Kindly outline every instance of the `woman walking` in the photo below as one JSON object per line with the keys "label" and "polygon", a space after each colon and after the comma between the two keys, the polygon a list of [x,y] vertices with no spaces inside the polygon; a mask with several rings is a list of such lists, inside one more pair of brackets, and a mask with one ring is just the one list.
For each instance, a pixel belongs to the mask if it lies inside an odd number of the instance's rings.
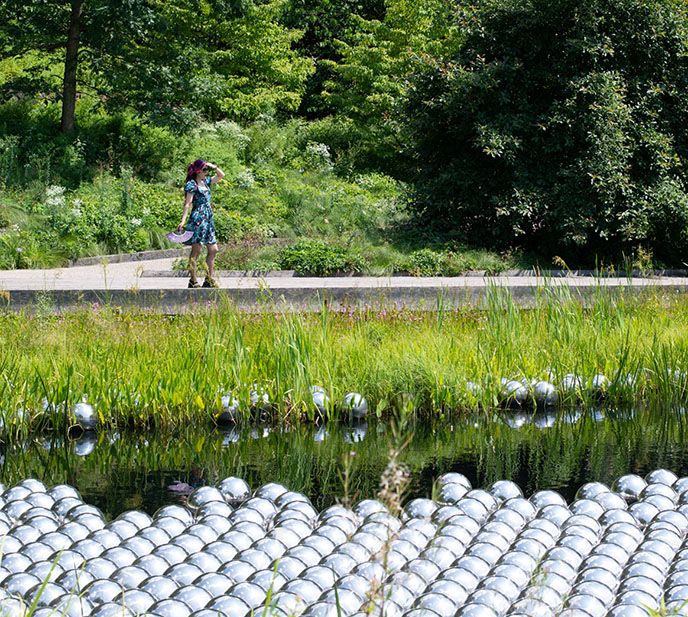
{"label": "woman walking", "polygon": [[[197,259],[201,252],[204,244],[207,249],[206,261],[208,268],[208,273],[202,287],[218,287],[214,277],[214,262],[218,250],[211,204],[211,185],[221,181],[225,175],[217,166],[206,162],[202,159],[198,159],[188,166],[185,187],[185,200],[182,218],[177,230],[182,231],[190,211],[189,221],[186,230],[192,232],[193,236],[183,244],[191,245],[189,268],[190,273],[189,288],[201,288],[196,276]],[[215,170],[215,175],[211,177],[207,174],[210,169]]]}

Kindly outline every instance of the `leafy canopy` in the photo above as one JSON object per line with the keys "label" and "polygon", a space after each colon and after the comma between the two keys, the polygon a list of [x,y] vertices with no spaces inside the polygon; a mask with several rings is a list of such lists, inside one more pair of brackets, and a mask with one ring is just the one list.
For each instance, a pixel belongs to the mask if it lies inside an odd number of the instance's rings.
{"label": "leafy canopy", "polygon": [[682,171],[688,152],[688,21],[684,3],[667,0],[506,0],[463,9],[466,38],[451,58],[422,55],[405,101],[406,124],[416,168],[415,212],[425,220],[454,231],[475,244],[504,247],[516,245],[551,254],[561,250],[573,255],[616,254],[642,244],[660,258],[675,262],[686,244],[688,197]]}

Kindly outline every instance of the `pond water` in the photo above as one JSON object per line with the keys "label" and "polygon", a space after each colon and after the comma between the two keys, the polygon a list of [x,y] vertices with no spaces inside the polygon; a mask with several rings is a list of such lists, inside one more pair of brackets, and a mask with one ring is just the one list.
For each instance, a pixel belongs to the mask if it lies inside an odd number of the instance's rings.
{"label": "pond water", "polygon": [[680,476],[688,475],[688,426],[682,409],[656,408],[631,410],[591,409],[546,414],[503,412],[444,418],[430,422],[413,420],[402,429],[394,431],[390,422],[371,420],[354,425],[240,426],[203,432],[193,429],[172,435],[149,433],[88,433],[71,440],[41,436],[22,444],[3,445],[0,481],[9,486],[27,477],[39,478],[47,485],[66,483],[78,488],[84,500],[99,507],[108,518],[135,508],[151,514],[162,505],[183,502],[192,488],[215,483],[226,476],[242,477],[254,488],[268,482],[277,482],[309,496],[318,511],[348,496],[353,502],[375,496],[392,448],[410,439],[399,456],[410,473],[406,499],[432,496],[434,480],[442,473],[457,471],[468,477],[474,487],[484,487],[501,478],[515,481],[527,496],[541,489],[555,489],[571,502],[581,484],[596,480],[610,485],[616,477],[629,473],[644,475],[652,469],[668,468]]}

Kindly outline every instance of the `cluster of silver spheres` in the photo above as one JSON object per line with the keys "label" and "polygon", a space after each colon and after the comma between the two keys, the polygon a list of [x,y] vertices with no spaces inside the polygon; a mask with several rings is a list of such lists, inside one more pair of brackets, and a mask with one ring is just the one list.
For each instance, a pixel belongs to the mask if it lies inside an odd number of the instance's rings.
{"label": "cluster of silver spheres", "polygon": [[[363,396],[357,393],[347,393],[336,407],[345,415],[351,419],[361,419],[365,417],[368,411],[368,402]],[[241,416],[243,407],[238,397],[231,393],[221,396],[222,409],[216,416],[216,420],[220,423],[235,423]],[[335,407],[323,387],[316,385],[310,387],[310,404],[321,417],[326,417]],[[249,395],[251,408],[259,411],[270,412],[271,402],[268,392],[261,388],[254,386]]]}
{"label": "cluster of silver spheres", "polygon": [[[98,415],[93,405],[89,403],[86,396],[82,401],[76,403],[69,408],[69,416],[71,425],[85,431],[95,430],[98,426]],[[368,411],[368,402],[363,396],[357,393],[350,393],[344,396],[336,408],[349,418],[354,420],[364,418]],[[222,408],[215,416],[216,421],[220,423],[236,423],[242,415],[244,407],[238,397],[231,393],[220,396]],[[335,408],[322,386],[312,386],[310,390],[311,404],[316,411],[323,417],[327,416],[329,411]],[[269,412],[272,406],[268,391],[255,385],[249,393],[250,407],[253,411],[264,412]],[[52,410],[63,412],[62,404],[51,404],[47,399],[42,402],[43,411]]]}
{"label": "cluster of silver spheres", "polygon": [[[504,378],[500,379],[500,393],[502,402],[507,405],[521,407],[531,404],[538,408],[547,408],[557,404],[562,394],[567,397],[578,398],[585,392],[594,397],[603,397],[607,392],[611,383],[605,375],[599,374],[593,376],[585,382],[580,376],[573,374],[566,374],[561,378],[558,389],[551,381],[534,379],[530,380],[525,378],[520,380]],[[473,382],[468,382],[468,389],[475,394],[479,393],[479,386]]]}
{"label": "cluster of silver spheres", "polygon": [[33,478],[1,491],[0,533],[4,538],[0,577],[0,616],[25,616],[34,607],[33,617],[55,615],[105,617],[144,615],[163,617],[291,617],[450,617],[647,617],[664,606],[668,614],[688,614],[688,478],[678,478],[668,470],[657,470],[644,477],[629,475],[619,478],[611,488],[595,481],[582,486],[570,506],[556,491],[543,490],[526,499],[513,481],[497,481],[485,490],[473,489],[465,476],[452,472],[439,477],[438,500],[414,499],[395,517],[380,500],[363,500],[350,510],[338,504],[318,513],[306,496],[271,482],[252,492],[244,481],[233,477],[192,492],[185,507],[169,504],[151,516],[132,510],[107,523],[99,509],[83,502],[75,488],[62,484],[49,489]]}

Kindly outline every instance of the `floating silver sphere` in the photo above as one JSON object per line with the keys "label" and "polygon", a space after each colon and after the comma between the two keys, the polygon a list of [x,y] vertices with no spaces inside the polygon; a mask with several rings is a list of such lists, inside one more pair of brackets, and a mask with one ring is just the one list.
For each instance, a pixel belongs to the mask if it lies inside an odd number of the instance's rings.
{"label": "floating silver sphere", "polygon": [[221,397],[222,410],[216,414],[215,418],[218,423],[234,423],[238,420],[241,408],[239,400],[232,394],[226,394]]}
{"label": "floating silver sphere", "polygon": [[343,398],[340,404],[341,409],[355,419],[362,419],[368,413],[368,402],[363,396],[358,393],[348,393]]}
{"label": "floating silver sphere", "polygon": [[244,581],[235,585],[228,591],[228,595],[236,597],[240,599],[252,608],[259,606],[265,599],[265,592],[261,587],[255,584]]}
{"label": "floating silver sphere", "polygon": [[541,408],[555,405],[558,401],[558,391],[554,385],[545,381],[537,381],[533,387],[533,393],[536,405]]}
{"label": "floating silver sphere", "polygon": [[443,486],[449,484],[458,484],[462,485],[466,488],[466,492],[472,489],[472,485],[466,476],[460,473],[454,472],[449,472],[438,476],[437,481],[438,485]]}
{"label": "floating silver sphere", "polygon": [[633,503],[628,510],[641,525],[647,525],[660,511],[658,508],[650,503],[644,501]]}
{"label": "floating silver sphere", "polygon": [[640,494],[647,485],[647,482],[639,476],[634,474],[629,474],[619,477],[612,485],[612,490],[622,496],[626,501],[630,503],[634,502],[638,499]]}
{"label": "floating silver sphere", "polygon": [[324,389],[320,386],[310,386],[310,392],[312,403],[317,412],[322,416],[326,416],[331,407],[331,402]]}
{"label": "floating silver sphere", "polygon": [[[139,584],[139,588],[149,593],[157,600],[161,600],[169,597],[174,591],[180,587],[179,583],[172,579],[165,576],[153,576]],[[121,592],[121,587],[118,586],[120,590]]]}
{"label": "floating silver sphere", "polygon": [[233,506],[237,506],[250,497],[251,491],[249,485],[242,479],[234,477],[229,477],[218,482],[216,486],[227,503]]}
{"label": "floating silver sphere", "polygon": [[75,425],[78,425],[83,431],[91,431],[97,429],[98,417],[93,406],[91,404],[84,402],[80,402],[73,405],[71,409],[71,416]]}
{"label": "floating silver sphere", "polygon": [[257,411],[265,413],[269,413],[271,409],[271,406],[269,394],[265,389],[254,385],[253,389],[250,391],[249,398],[251,406]]}
{"label": "floating silver sphere", "polygon": [[458,483],[445,483],[440,486],[438,500],[442,503],[455,504],[465,496],[470,489],[463,485]]}
{"label": "floating silver sphere", "polygon": [[609,388],[610,384],[610,380],[606,376],[602,374],[596,374],[591,378],[590,383],[590,388],[592,392],[598,394],[602,394],[606,393]]}
{"label": "floating silver sphere", "polygon": [[501,502],[502,502],[515,497],[523,498],[523,494],[520,488],[514,482],[506,480],[495,481],[490,487],[489,492]]}
{"label": "floating silver sphere", "polygon": [[520,381],[512,380],[506,380],[503,384],[501,390],[501,396],[506,405],[521,406],[526,404],[530,396],[530,389]]}
{"label": "floating silver sphere", "polygon": [[167,599],[165,600],[159,600],[149,608],[149,613],[162,617],[188,617],[191,615],[192,609],[179,600]]}
{"label": "floating silver sphere", "polygon": [[658,469],[650,472],[646,475],[645,479],[648,484],[657,483],[666,484],[671,487],[679,478],[672,472],[668,470],[664,469]]}
{"label": "floating silver sphere", "polygon": [[139,589],[127,589],[114,598],[114,602],[121,604],[126,607],[137,615],[145,614],[150,607],[157,601],[151,594]]}
{"label": "floating silver sphere", "polygon": [[177,600],[183,603],[193,611],[199,610],[207,606],[213,599],[211,594],[201,588],[191,584],[177,589],[170,597],[171,600]]}
{"label": "floating silver sphere", "polygon": [[224,497],[221,491],[215,487],[207,486],[203,486],[193,490],[189,495],[187,499],[187,506],[194,512],[204,504],[210,502],[217,501],[224,502]]}
{"label": "floating silver sphere", "polygon": [[403,511],[407,518],[430,518],[437,508],[437,505],[432,500],[423,498],[417,498],[405,505]]}
{"label": "floating silver sphere", "polygon": [[231,615],[244,616],[250,614],[251,609],[242,599],[235,596],[227,595],[223,595],[212,600],[208,605],[206,610],[211,611],[210,615],[214,617],[218,615]]}
{"label": "floating silver sphere", "polygon": [[113,602],[108,602],[95,607],[91,613],[91,617],[134,617],[134,613],[130,609],[123,607],[121,603]]}
{"label": "floating silver sphere", "polygon": [[566,374],[562,377],[560,386],[563,391],[570,393],[575,393],[577,394],[581,392],[583,388],[583,384],[582,379],[574,374]]}

